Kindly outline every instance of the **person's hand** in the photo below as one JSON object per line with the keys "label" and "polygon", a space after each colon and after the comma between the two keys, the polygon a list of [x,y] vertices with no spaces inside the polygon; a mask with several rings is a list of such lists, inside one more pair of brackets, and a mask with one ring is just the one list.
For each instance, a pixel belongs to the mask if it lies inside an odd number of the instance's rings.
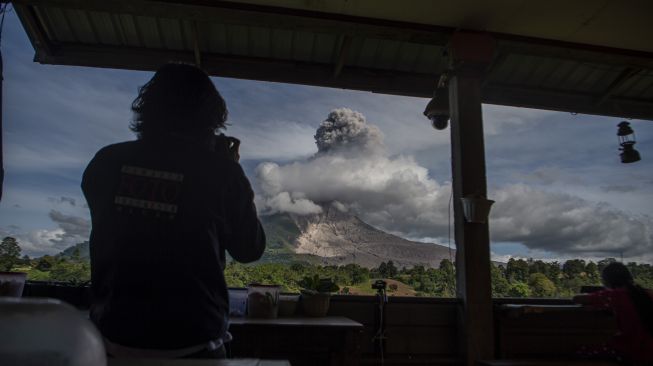
{"label": "person's hand", "polygon": [[214,148],[215,152],[219,153],[231,160],[238,162],[240,157],[239,152],[240,141],[236,138],[222,134],[215,136],[215,144]]}
{"label": "person's hand", "polygon": [[229,142],[229,151],[231,156],[235,162],[239,162],[240,157],[239,152],[240,140],[236,138],[232,137],[227,137],[227,138]]}

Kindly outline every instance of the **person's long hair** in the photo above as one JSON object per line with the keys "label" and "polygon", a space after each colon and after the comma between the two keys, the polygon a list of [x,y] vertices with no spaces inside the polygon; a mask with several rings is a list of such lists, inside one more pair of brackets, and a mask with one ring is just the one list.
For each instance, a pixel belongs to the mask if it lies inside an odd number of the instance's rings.
{"label": "person's long hair", "polygon": [[130,126],[131,130],[135,132],[139,139],[150,139],[172,134],[193,137],[204,137],[212,135],[217,129],[224,128],[228,113],[224,100],[207,74],[200,69],[192,65],[177,63],[163,65],[146,84],[139,88],[139,93],[133,102],[131,108],[134,113],[134,118]]}
{"label": "person's long hair", "polygon": [[602,272],[602,279],[607,288],[625,288],[628,292],[645,329],[647,329],[650,335],[653,336],[653,300],[646,289],[634,283],[633,277],[629,270],[624,264],[617,262],[612,262],[605,267]]}

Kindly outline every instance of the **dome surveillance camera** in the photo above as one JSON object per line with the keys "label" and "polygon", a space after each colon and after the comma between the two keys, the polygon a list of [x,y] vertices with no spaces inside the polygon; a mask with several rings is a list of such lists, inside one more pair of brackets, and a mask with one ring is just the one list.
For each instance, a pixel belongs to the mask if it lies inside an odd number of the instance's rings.
{"label": "dome surveillance camera", "polygon": [[430,117],[430,119],[433,127],[437,130],[442,130],[446,129],[448,125],[449,117],[448,115],[434,115]]}
{"label": "dome surveillance camera", "polygon": [[437,88],[434,96],[427,105],[423,114],[430,119],[434,128],[440,130],[447,128],[449,118],[449,105],[448,90],[445,88]]}

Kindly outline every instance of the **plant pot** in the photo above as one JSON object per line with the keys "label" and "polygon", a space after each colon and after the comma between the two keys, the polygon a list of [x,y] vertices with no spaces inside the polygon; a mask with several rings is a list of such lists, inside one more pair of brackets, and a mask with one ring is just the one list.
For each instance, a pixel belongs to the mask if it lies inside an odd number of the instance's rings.
{"label": "plant pot", "polygon": [[255,318],[277,318],[278,314],[279,296],[281,287],[276,285],[268,285],[252,284],[248,286],[247,307],[248,317]]}
{"label": "plant pot", "polygon": [[280,295],[279,304],[279,309],[278,314],[279,316],[288,317],[292,316],[296,313],[297,305],[299,301],[299,295]]}
{"label": "plant pot", "polygon": [[91,302],[91,291],[90,286],[84,285],[78,285],[66,283],[60,283],[48,281],[26,281],[23,297],[45,297],[58,299],[81,309],[89,309]]}
{"label": "plant pot", "polygon": [[302,300],[304,313],[309,316],[316,317],[323,317],[327,315],[329,308],[331,295],[328,293],[311,293],[302,291]]}
{"label": "plant pot", "polygon": [[22,296],[23,291],[26,280],[27,274],[22,272],[0,272],[0,296],[13,297],[18,298]]}

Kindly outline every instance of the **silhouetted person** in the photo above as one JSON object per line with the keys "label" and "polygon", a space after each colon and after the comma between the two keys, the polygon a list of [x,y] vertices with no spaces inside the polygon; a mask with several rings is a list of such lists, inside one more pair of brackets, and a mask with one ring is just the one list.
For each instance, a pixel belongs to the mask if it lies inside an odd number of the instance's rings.
{"label": "silhouetted person", "polygon": [[602,281],[607,289],[584,295],[578,295],[573,298],[575,302],[596,308],[608,310],[613,312],[617,322],[618,332],[611,341],[604,345],[592,347],[586,347],[582,352],[585,356],[595,358],[609,358],[631,364],[653,364],[653,292],[634,283],[632,275],[626,266],[618,262],[612,262],[602,270]]}
{"label": "silhouetted person", "polygon": [[92,221],[90,248],[93,297],[90,317],[104,335],[108,354],[118,357],[224,357],[223,343],[231,339],[227,332],[229,307],[227,287],[224,279],[225,249],[236,261],[249,262],[260,259],[265,247],[265,235],[257,216],[250,184],[238,162],[238,140],[214,133],[225,126],[227,111],[225,103],[206,73],[191,65],[168,64],[159,69],[151,80],[141,87],[132,107],[135,116],[131,128],[138,136],[137,140],[106,146],[97,153],[84,172],[82,188],[90,209]]}

